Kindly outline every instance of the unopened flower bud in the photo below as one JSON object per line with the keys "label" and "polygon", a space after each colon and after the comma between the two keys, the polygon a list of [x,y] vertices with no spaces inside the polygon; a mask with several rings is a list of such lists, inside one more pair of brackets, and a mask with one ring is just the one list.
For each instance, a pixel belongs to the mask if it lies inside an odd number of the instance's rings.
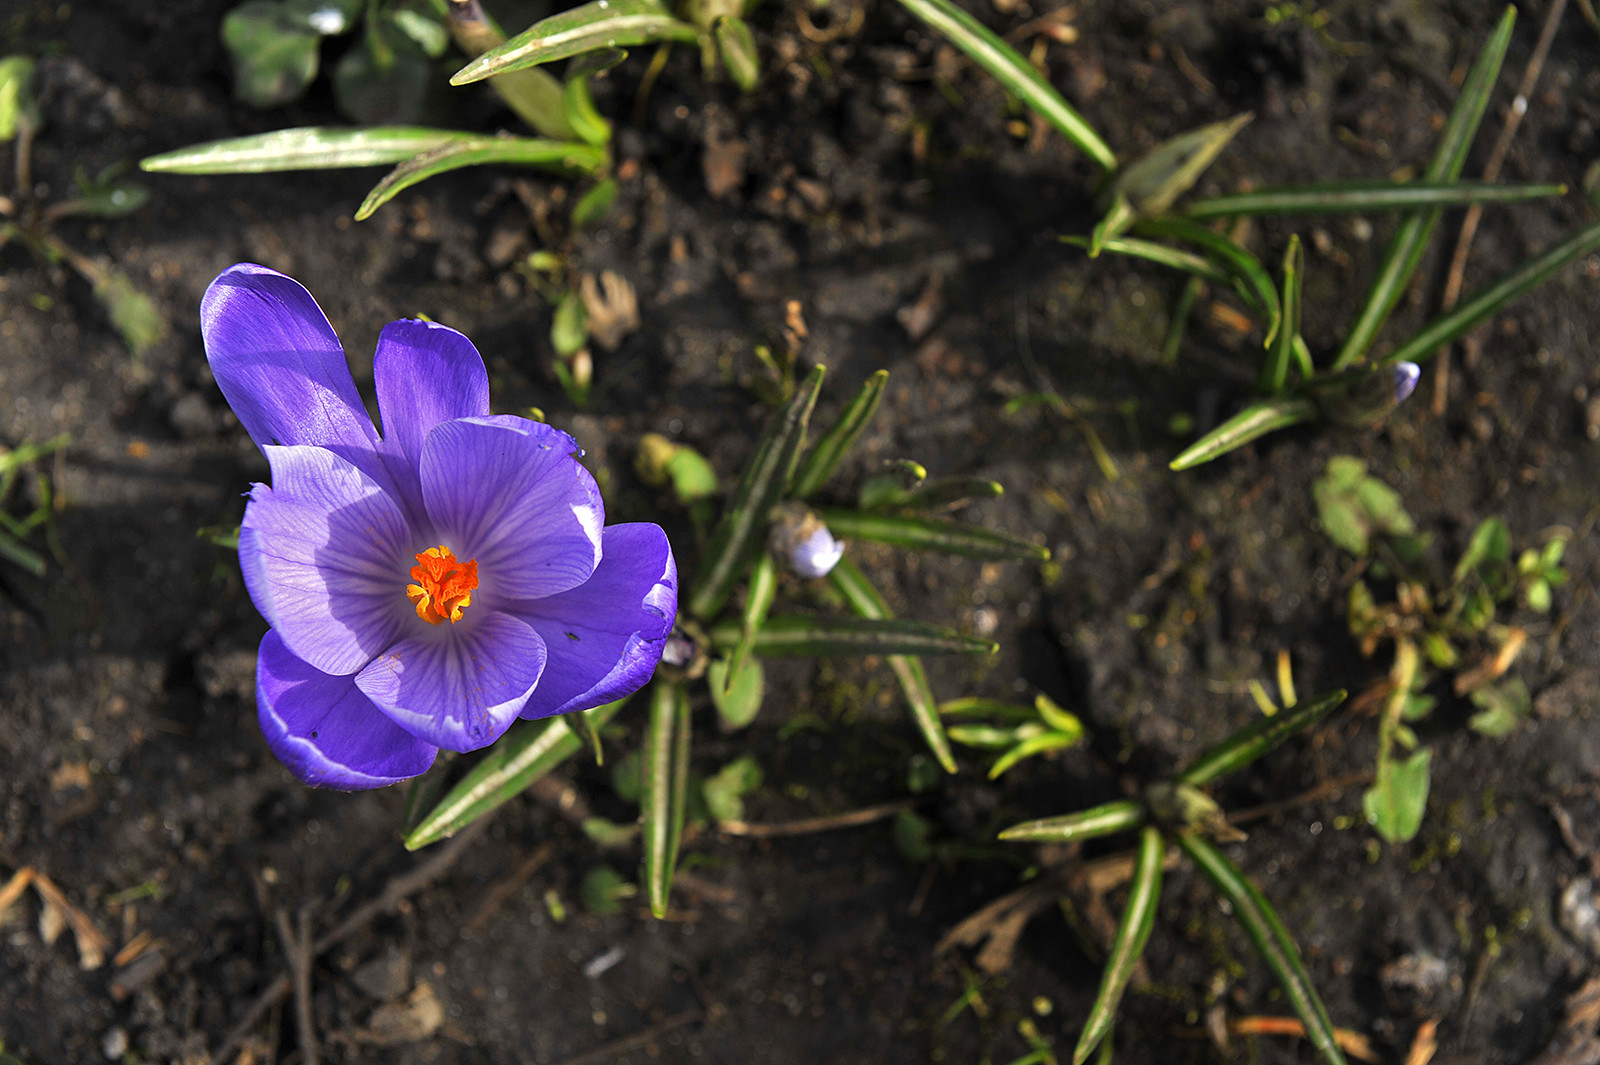
{"label": "unopened flower bud", "polygon": [[844,542],[835,539],[825,525],[818,528],[805,540],[793,548],[790,555],[790,562],[796,572],[801,576],[809,578],[819,578],[827,575],[841,559],[844,551]]}
{"label": "unopened flower bud", "polygon": [[1410,396],[1414,390],[1420,377],[1421,369],[1416,363],[1403,361],[1394,365],[1393,369],[1394,399],[1397,404],[1402,402]]}
{"label": "unopened flower bud", "polygon": [[827,575],[841,559],[844,551],[844,543],[834,538],[820,517],[810,508],[798,503],[788,503],[780,506],[775,513],[769,544],[774,553],[798,575],[805,578],[817,578]]}
{"label": "unopened flower bud", "polygon": [[662,653],[662,661],[672,666],[682,667],[690,662],[694,655],[695,648],[693,642],[687,637],[674,631],[666,640]]}

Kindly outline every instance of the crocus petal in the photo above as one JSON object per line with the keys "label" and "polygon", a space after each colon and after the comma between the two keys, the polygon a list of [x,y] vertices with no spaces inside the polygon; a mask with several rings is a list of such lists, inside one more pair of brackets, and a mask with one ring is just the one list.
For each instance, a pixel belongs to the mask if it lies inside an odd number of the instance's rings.
{"label": "crocus petal", "polygon": [[424,500],[443,542],[461,558],[476,558],[483,596],[501,600],[541,598],[579,586],[589,579],[600,559],[603,504],[593,477],[576,461],[577,446],[570,436],[543,424],[513,417],[459,419],[435,427],[425,442],[420,470]]}
{"label": "crocus petal", "polygon": [[347,675],[361,669],[380,651],[397,640],[410,607],[405,595],[411,558],[406,554],[411,534],[399,509],[377,482],[345,460],[320,447],[265,447],[272,470],[274,486],[256,485],[241,526],[239,552],[245,583],[255,604],[292,653],[326,674]]}
{"label": "crocus petal", "polygon": [[523,710],[522,717],[538,718],[601,705],[636,691],[648,681],[657,666],[676,615],[678,589],[675,561],[665,534],[659,526],[640,523],[605,528],[602,559],[590,580],[576,589],[536,601],[515,604],[516,611],[544,638],[550,657],[538,685]]}
{"label": "crocus petal", "polygon": [[269,632],[262,642],[258,658],[257,697],[259,722],[270,749],[300,779],[309,785],[349,790],[380,787],[413,777],[429,769],[438,749],[412,736],[389,719],[356,687],[352,676],[330,676],[310,666],[287,650],[277,632]]}
{"label": "crocus petal", "polygon": [[339,445],[370,450],[378,437],[357,390],[338,339],[318,305],[302,285],[281,273],[253,264],[238,264],[223,272],[209,287],[200,306],[203,343],[217,384],[247,432],[258,445]]}
{"label": "crocus petal", "polygon": [[473,607],[464,621],[403,640],[386,650],[357,675],[354,683],[391,719],[412,734],[435,745],[459,752],[474,750],[495,741],[516,718],[539,679],[546,662],[545,642],[527,623],[508,614]]}
{"label": "crocus petal", "polygon": [[469,339],[455,330],[435,323],[416,320],[398,320],[385,327],[377,343],[373,372],[385,444],[398,449],[414,467],[420,462],[423,443],[429,431],[444,421],[489,415],[489,382],[483,359]]}

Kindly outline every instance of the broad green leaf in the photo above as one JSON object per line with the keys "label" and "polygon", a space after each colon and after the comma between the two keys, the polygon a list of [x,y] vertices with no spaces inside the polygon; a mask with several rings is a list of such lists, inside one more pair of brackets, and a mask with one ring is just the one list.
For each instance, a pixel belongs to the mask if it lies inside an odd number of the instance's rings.
{"label": "broad green leaf", "polygon": [[1292,235],[1284,255],[1282,266],[1282,279],[1281,318],[1273,342],[1269,344],[1258,382],[1258,390],[1269,396],[1281,393],[1286,386],[1295,340],[1299,338],[1304,268],[1304,256],[1298,235]]}
{"label": "broad green leaf", "polygon": [[1383,359],[1382,363],[1419,362],[1431,356],[1501,310],[1511,302],[1546,281],[1570,263],[1600,248],[1600,222],[1594,222],[1580,230],[1571,237],[1521,266],[1494,284],[1475,294],[1448,313],[1434,320]]}
{"label": "broad green leaf", "polygon": [[452,170],[481,165],[506,165],[533,166],[561,173],[591,173],[605,162],[605,152],[580,142],[560,142],[541,139],[497,136],[453,140],[402,162],[371,190],[355,215],[356,221],[364,220],[401,191],[427,179]]}
{"label": "broad green leaf", "polygon": [[317,72],[321,34],[297,17],[285,4],[271,0],[250,0],[229,12],[222,21],[222,39],[233,61],[235,97],[256,108],[268,108],[296,99],[309,85]]}
{"label": "broad green leaf", "polygon": [[1437,207],[1446,208],[1485,203],[1506,203],[1566,195],[1566,186],[1550,184],[1501,185],[1476,182],[1444,182],[1416,181],[1400,183],[1386,180],[1324,183],[1263,188],[1250,192],[1213,197],[1189,203],[1181,213],[1194,220],[1258,215],[1364,213]]}
{"label": "broad green leaf", "polygon": [[797,499],[808,499],[821,489],[871,420],[882,397],[888,376],[888,371],[878,370],[870,376],[836,421],[806,454],[790,486],[790,494]]}
{"label": "broad green leaf", "polygon": [[1315,725],[1344,701],[1347,692],[1336,690],[1301,702],[1272,716],[1258,719],[1200,755],[1196,761],[1174,780],[1178,784],[1198,787],[1251,764],[1292,736]]}
{"label": "broad green leaf", "polygon": [[607,177],[602,179],[580,197],[573,209],[571,217],[572,225],[576,228],[586,228],[601,222],[609,212],[616,199],[619,189],[614,178]]}
{"label": "broad green leaf", "polygon": [[[1438,206],[1410,212],[1401,221],[1390,243],[1361,309],[1332,364],[1334,370],[1345,369],[1367,353],[1385,321],[1399,301],[1419,265],[1423,253],[1442,212]],[[1434,154],[1421,178],[1427,182],[1450,183],[1458,180],[1497,79],[1510,38],[1516,14],[1515,7],[1507,6],[1498,26],[1470,69]]]}
{"label": "broad green leaf", "polygon": [[625,879],[621,873],[608,865],[600,865],[586,874],[580,884],[579,899],[585,910],[596,916],[607,916],[619,912],[625,900],[637,895],[637,887]]}
{"label": "broad green leaf", "polygon": [[690,710],[687,689],[681,682],[657,679],[650,688],[650,703],[642,762],[642,784],[641,821],[644,845],[643,876],[651,912],[657,919],[665,916],[687,809]]}
{"label": "broad green leaf", "polygon": [[1073,1065],[1082,1065],[1111,1030],[1121,998],[1142,954],[1154,925],[1160,898],[1166,849],[1165,839],[1157,828],[1147,825],[1142,831],[1126,902],[1102,976],[1098,992],[1073,1054]]}
{"label": "broad green leaf", "polygon": [[807,426],[825,369],[818,365],[779,412],[769,422],[737,488],[727,504],[704,557],[701,573],[687,603],[689,614],[704,621],[714,615],[726,601],[739,573],[760,545],[772,507],[781,499],[791,479],[803,445]]}
{"label": "broad green leaf", "polygon": [[38,125],[37,112],[31,87],[36,62],[28,56],[12,55],[0,59],[0,142],[9,141],[16,137],[19,126],[24,124]]}
{"label": "broad green leaf", "polygon": [[[406,850],[415,850],[451,835],[505,803],[583,748],[581,739],[561,716],[538,721],[519,723],[489,749],[469,773],[418,823],[405,839]],[[613,718],[626,702],[626,698],[590,710],[590,723],[597,728]]]}
{"label": "broad green leaf", "polygon": [[448,144],[482,140],[478,135],[425,127],[393,126],[367,128],[299,127],[250,136],[208,142],[146,158],[139,164],[144,171],[195,174],[253,173],[321,169],[336,169],[395,164]]}
{"label": "broad green leaf", "polygon": [[903,5],[947,37],[960,50],[997,80],[1007,90],[1032,109],[1107,172],[1115,170],[1118,162],[1110,147],[1088,123],[1034,67],[1012,47],[952,0],[900,0]]}
{"label": "broad green leaf", "polygon": [[1305,1028],[1305,1036],[1327,1065],[1348,1065],[1338,1044],[1334,1026],[1315,988],[1293,941],[1274,909],[1252,882],[1210,841],[1194,833],[1179,833],[1176,842],[1233,907],[1233,914],[1277,979],[1289,1004]]}
{"label": "broad green leaf", "polygon": [[587,316],[580,294],[575,288],[569,288],[562,296],[553,312],[550,336],[552,346],[557,356],[562,359],[570,358],[583,348],[588,339]]}
{"label": "broad green leaf", "polygon": [[1095,838],[1137,828],[1145,823],[1146,816],[1143,804],[1130,800],[1118,800],[1066,815],[1023,822],[1006,829],[998,835],[1000,840],[1054,843],[1067,843]]}
{"label": "broad green leaf", "polygon": [[748,25],[743,19],[734,17],[723,17],[715,20],[712,25],[712,32],[723,64],[734,84],[747,93],[754,91],[760,80],[760,63],[754,38]]}
{"label": "broad green leaf", "polygon": [[758,790],[764,778],[758,763],[751,755],[745,754],[729,763],[703,782],[702,789],[707,809],[716,821],[738,821],[744,818],[743,796]]}
{"label": "broad green leaf", "polygon": [[864,540],[887,543],[913,550],[934,551],[983,559],[1047,561],[1050,556],[1048,549],[1019,538],[980,527],[933,519],[907,516],[863,513],[853,510],[830,508],[819,512],[834,536],[846,540]]}
{"label": "broad green leaf", "polygon": [[1260,401],[1249,406],[1192,444],[1169,463],[1172,470],[1184,470],[1211,461],[1268,433],[1312,420],[1318,411],[1310,401],[1299,397],[1287,396]]}
{"label": "broad green leaf", "polygon": [[1325,533],[1337,544],[1358,558],[1369,554],[1372,536],[1379,535],[1391,538],[1407,537],[1415,533],[1415,527],[1398,493],[1380,480],[1367,475],[1365,461],[1351,456],[1335,456],[1329,459],[1326,474],[1312,484],[1312,494]]}
{"label": "broad green leaf", "polygon": [[545,19],[481,55],[451,77],[451,84],[463,85],[506,72],[570,57],[598,49],[612,49],[662,41],[696,42],[700,35],[695,26],[675,18],[661,0],[592,0],[588,3]]}
{"label": "broad green leaf", "polygon": [[[931,687],[920,659],[909,655],[889,655],[887,661],[895,675],[916,724],[931,752],[946,771],[954,773],[957,768]],[[887,622],[893,620],[893,613],[879,592],[849,558],[842,558],[827,577],[857,615],[872,622]]]}
{"label": "broad green leaf", "polygon": [[1511,734],[1527,716],[1531,707],[1531,697],[1526,685],[1520,678],[1512,677],[1498,683],[1477,688],[1468,693],[1468,698],[1478,710],[1467,722],[1475,732],[1494,738],[1503,738]]}
{"label": "broad green leaf", "polygon": [[729,681],[729,659],[719,659],[710,663],[707,674],[712,701],[717,710],[723,731],[730,732],[744,728],[753,722],[761,707],[764,695],[764,669],[759,658],[747,658]]}
{"label": "broad green leaf", "polygon": [[1373,784],[1363,795],[1363,810],[1368,821],[1382,838],[1391,843],[1405,842],[1415,837],[1422,822],[1429,790],[1431,753],[1427,748],[1417,751],[1403,762],[1392,758],[1380,759]]}
{"label": "broad green leaf", "polygon": [[133,355],[138,358],[168,335],[169,326],[158,304],[140,289],[119,269],[100,267],[86,275],[91,282],[95,296],[105,308],[112,323]]}

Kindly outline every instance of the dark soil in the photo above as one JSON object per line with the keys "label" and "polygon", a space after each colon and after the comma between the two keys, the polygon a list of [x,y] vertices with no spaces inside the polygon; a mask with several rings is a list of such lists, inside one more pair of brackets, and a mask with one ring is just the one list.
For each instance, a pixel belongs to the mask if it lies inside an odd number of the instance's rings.
{"label": "dark soil", "polygon": [[[593,409],[572,410],[547,372],[549,309],[490,249],[533,233],[508,171],[471,170],[418,187],[361,225],[349,218],[378,171],[228,178],[149,177],[151,204],[128,220],[64,226],[65,240],[122,268],[163,307],[172,335],[134,360],[82,282],[10,245],[0,256],[0,445],[73,435],[52,465],[65,561],[40,580],[0,563],[0,884],[25,865],[43,871],[111,942],[105,965],[84,970],[70,930],[47,945],[31,891],[0,916],[0,1040],[23,1062],[206,1061],[285,966],[274,915],[310,906],[322,932],[422,859],[399,846],[404,789],[352,795],[307,790],[270,757],[254,724],[252,666],[264,626],[244,594],[234,558],[194,532],[239,520],[245,488],[267,470],[209,380],[195,312],[206,285],[227,264],[248,259],[292,273],[317,296],[369,386],[371,349],[384,322],[423,312],[472,336],[490,364],[497,410],[537,406],[579,438],[607,489],[611,520],[664,520],[687,563],[693,537],[631,470],[637,435],[658,430],[698,447],[731,479],[763,422],[752,345],[779,342],[787,300],[799,300],[810,331],[800,359],[829,365],[824,420],[879,366],[891,370],[889,397],[846,482],[883,457],[1002,480],[1009,492],[967,516],[1049,545],[1048,566],[990,565],[859,550],[901,614],[995,633],[997,660],[932,663],[940,696],[1049,694],[1090,725],[1089,745],[987,782],[979,759],[914,799],[950,858],[919,864],[896,847],[892,822],[775,840],[694,835],[669,921],[582,910],[578,885],[602,862],[633,876],[635,851],[602,852],[574,826],[574,806],[629,820],[605,770],[574,762],[545,796],[509,803],[438,881],[331,950],[313,969],[314,1011],[326,1061],[559,1063],[604,1047],[590,1062],[1008,1062],[1026,1053],[1024,1018],[1067,1056],[1095,990],[1099,969],[1052,903],[1037,913],[1001,971],[984,973],[970,949],[934,950],[955,923],[1020,886],[1039,853],[993,843],[999,827],[1125,794],[1257,714],[1245,687],[1290,651],[1301,691],[1368,688],[1388,667],[1362,658],[1343,621],[1353,562],[1318,532],[1308,487],[1334,453],[1357,453],[1398,489],[1441,558],[1453,558],[1478,520],[1500,513],[1523,544],[1552,524],[1572,528],[1571,575],[1516,667],[1535,695],[1536,715],[1505,742],[1476,737],[1451,698],[1421,728],[1436,768],[1427,821],[1414,843],[1381,847],[1361,819],[1359,783],[1257,820],[1232,855],[1281,909],[1338,1024],[1370,1037],[1383,1061],[1401,1061],[1423,1019],[1439,1019],[1440,1062],[1527,1062],[1550,1043],[1596,949],[1562,929],[1562,895],[1600,844],[1600,662],[1593,390],[1600,387],[1600,263],[1579,264],[1484,329],[1437,418],[1428,381],[1379,433],[1294,432],[1183,476],[1168,472],[1178,414],[1211,425],[1250,392],[1250,343],[1201,322],[1174,369],[1156,359],[1177,281],[1155,270],[1086,257],[1054,240],[1092,225],[1092,168],[894,4],[840,0],[804,34],[805,4],[768,5],[754,18],[769,75],[751,98],[705,82],[683,48],[633,116],[644,53],[601,84],[600,107],[618,119],[623,192],[611,221],[572,246],[582,270],[616,269],[637,287],[644,326],[599,361]],[[1489,31],[1495,5],[1429,0],[1333,4],[1323,29],[1230,2],[1079,5],[1077,43],[1048,48],[1052,77],[1126,158],[1176,132],[1250,109],[1257,115],[1202,186],[1386,175],[1423,164],[1464,68]],[[46,125],[34,158],[41,195],[63,196],[75,174],[215,137],[336,120],[328,91],[264,116],[232,102],[217,3],[12,3],[0,20],[4,51],[42,55]],[[869,662],[774,666],[767,706],[751,731],[719,737],[709,706],[698,706],[697,769],[752,752],[766,772],[748,820],[783,822],[903,799],[919,742],[886,670]],[[1117,1033],[1118,1062],[1311,1061],[1301,1041],[1239,1038],[1225,1055],[1203,1034],[1207,1013],[1286,1015],[1289,1009],[1206,883],[1179,866]],[[1596,36],[1573,5],[1506,166],[1506,179],[1579,182],[1600,145]],[[1221,789],[1230,809],[1281,801],[1373,764],[1373,718],[1344,712]],[[1306,340],[1326,354],[1361,297],[1392,223],[1297,222],[1310,250]],[[1487,214],[1467,274],[1469,290],[1574,229],[1588,214],[1576,196]],[[1103,476],[1077,427],[1043,410],[1005,415],[1006,399],[1053,383],[1107,442],[1121,477]],[[1549,0],[1525,10],[1469,174],[1479,173]],[[228,1063],[299,1059],[292,1001],[254,1025]],[[1457,216],[1447,216],[1434,254],[1386,338],[1402,335],[1436,306]],[[381,1027],[405,996],[433,994],[444,1023],[420,1040]],[[895,314],[928,294],[943,306],[930,333],[911,340]],[[1279,256],[1292,224],[1273,220],[1252,237],[1266,259]],[[1044,12],[1027,1],[984,19],[1007,31]],[[1395,963],[1432,966],[1437,983],[1408,989]],[[508,121],[473,90],[464,123]],[[560,183],[528,176],[535,198],[562,195]],[[25,512],[37,483],[27,477],[9,509]],[[981,1007],[948,1014],[972,981]],[[611,747],[637,745],[637,710]],[[111,961],[140,935],[153,946]]]}

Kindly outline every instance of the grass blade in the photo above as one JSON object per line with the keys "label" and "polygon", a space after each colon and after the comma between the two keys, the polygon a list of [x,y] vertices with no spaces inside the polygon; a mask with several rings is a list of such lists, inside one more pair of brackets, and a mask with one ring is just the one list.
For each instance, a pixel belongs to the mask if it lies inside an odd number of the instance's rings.
{"label": "grass blade", "polygon": [[1513,272],[1429,324],[1382,360],[1386,365],[1403,361],[1420,362],[1454,341],[1519,297],[1546,281],[1566,265],[1600,247],[1600,221],[1585,227],[1563,242],[1524,264]]}
{"label": "grass blade", "polygon": [[727,504],[706,553],[701,575],[687,603],[690,615],[705,620],[715,614],[727,600],[739,571],[768,521],[768,515],[789,484],[804,443],[807,424],[815,403],[825,368],[818,366],[769,424],[741,480]]}
{"label": "grass blade", "polygon": [[926,518],[866,513],[844,509],[827,509],[819,512],[834,537],[887,543],[913,550],[934,551],[982,559],[1047,561],[1050,557],[1048,549],[1024,540],[980,527]]}
{"label": "grass blade", "polygon": [[[886,659],[898,682],[916,724],[929,748],[943,768],[954,774],[957,769],[936,701],[921,661],[916,656],[893,654]],[[842,558],[829,575],[829,579],[845,598],[853,611],[862,618],[875,621],[893,620],[894,615],[879,592],[849,558]]]}
{"label": "grass blade", "polygon": [[565,173],[591,174],[605,162],[607,154],[604,149],[591,144],[540,139],[497,136],[452,141],[417,155],[399,164],[371,190],[355,214],[356,221],[365,220],[381,206],[403,190],[442,173],[467,167],[499,164],[533,166]]}
{"label": "grass blade", "polygon": [[[797,657],[842,655],[993,654],[999,647],[993,642],[921,622],[897,619],[840,618],[788,615],[769,618],[752,642],[752,652],[769,657]],[[712,643],[719,648],[731,648],[740,637],[737,625],[725,622],[711,629]]]}
{"label": "grass blade", "polygon": [[1271,717],[1262,717],[1200,755],[1196,762],[1176,778],[1176,783],[1197,787],[1251,764],[1293,735],[1316,724],[1342,703],[1346,696],[1345,690],[1336,690],[1299,703]]}
{"label": "grass blade", "polygon": [[473,60],[450,78],[452,85],[463,85],[508,72],[562,59],[603,48],[622,48],[661,41],[696,42],[700,33],[693,25],[675,18],[661,0],[596,0],[544,19]]}
{"label": "grass blade", "polygon": [[1328,1065],[1348,1065],[1337,1043],[1333,1024],[1305,968],[1295,944],[1272,907],[1252,882],[1210,841],[1188,832],[1177,835],[1177,843],[1232,905],[1233,913],[1276,978],[1295,1013],[1304,1025],[1306,1037]]}
{"label": "grass blade", "polygon": [[[1152,262],[1223,284],[1231,284],[1233,280],[1227,272],[1202,255],[1165,244],[1135,237],[1118,236],[1106,239],[1100,246],[1100,251],[1130,256]],[[1060,237],[1061,242],[1089,250],[1092,243],[1090,238],[1072,235]]]}
{"label": "grass blade", "polygon": [[1368,213],[1425,208],[1449,208],[1481,203],[1510,203],[1565,195],[1567,186],[1556,184],[1503,185],[1477,182],[1445,182],[1419,181],[1400,183],[1386,180],[1303,184],[1266,188],[1244,193],[1213,197],[1190,203],[1182,212],[1186,217],[1197,220],[1251,216],[1296,214],[1317,215],[1344,213]]}
{"label": "grass blade", "polygon": [[747,591],[746,601],[741,618],[741,637],[728,658],[723,695],[728,694],[740,673],[755,635],[765,620],[775,597],[778,579],[776,562],[769,552],[761,552],[752,568]]}
{"label": "grass blade", "polygon": [[1118,163],[1108,144],[1038,71],[1008,44],[951,0],[899,0],[905,7],[946,36],[958,48],[1105,170],[1113,171]]}
{"label": "grass blade", "polygon": [[442,129],[397,126],[363,128],[299,127],[262,134],[203,143],[142,159],[140,169],[150,172],[197,174],[253,173],[319,169],[335,169],[394,164],[456,141],[480,139],[477,135]]}
{"label": "grass blade", "polygon": [[1281,319],[1275,336],[1264,359],[1258,383],[1259,390],[1267,395],[1276,395],[1282,392],[1287,384],[1288,374],[1300,325],[1304,266],[1303,250],[1298,235],[1292,235],[1284,255],[1282,268],[1283,288],[1281,307]]}
{"label": "grass blade", "polygon": [[790,488],[790,494],[797,499],[807,499],[821,489],[871,420],[882,398],[888,375],[887,370],[877,370],[864,384],[836,421],[806,454]]}
{"label": "grass blade", "polygon": [[[415,850],[452,835],[512,798],[583,748],[583,741],[561,716],[517,725],[491,749],[463,779],[410,831],[405,840],[406,850]],[[596,729],[614,717],[628,700],[624,699],[590,710],[589,722]]]}
{"label": "grass blade", "polygon": [[1316,414],[1316,406],[1306,399],[1295,397],[1282,397],[1258,402],[1246,408],[1193,443],[1169,464],[1172,470],[1184,470],[1211,461],[1268,433],[1311,420]]}
{"label": "grass blade", "polygon": [[1134,800],[1118,800],[1066,815],[1023,822],[1006,829],[999,834],[999,840],[1056,843],[1065,843],[1086,840],[1137,828],[1144,824],[1146,816],[1144,806]]}
{"label": "grass blade", "polygon": [[1114,938],[1095,1001],[1073,1054],[1073,1065],[1083,1065],[1114,1024],[1117,1008],[1150,936],[1159,904],[1166,844],[1161,832],[1152,825],[1142,830],[1126,904]]}
{"label": "grass blade", "polygon": [[650,909],[657,919],[665,916],[687,809],[687,778],[690,726],[688,690],[681,682],[659,680],[652,686],[642,763],[642,786],[641,820],[644,845],[643,872]]}
{"label": "grass blade", "polygon": [[[1442,209],[1435,206],[1408,214],[1401,222],[1389,246],[1364,303],[1331,367],[1340,371],[1366,354],[1416,271],[1429,238],[1440,217]],[[1458,179],[1504,59],[1515,18],[1515,8],[1508,6],[1496,29],[1468,73],[1434,155],[1422,177],[1424,181],[1448,183]]]}

